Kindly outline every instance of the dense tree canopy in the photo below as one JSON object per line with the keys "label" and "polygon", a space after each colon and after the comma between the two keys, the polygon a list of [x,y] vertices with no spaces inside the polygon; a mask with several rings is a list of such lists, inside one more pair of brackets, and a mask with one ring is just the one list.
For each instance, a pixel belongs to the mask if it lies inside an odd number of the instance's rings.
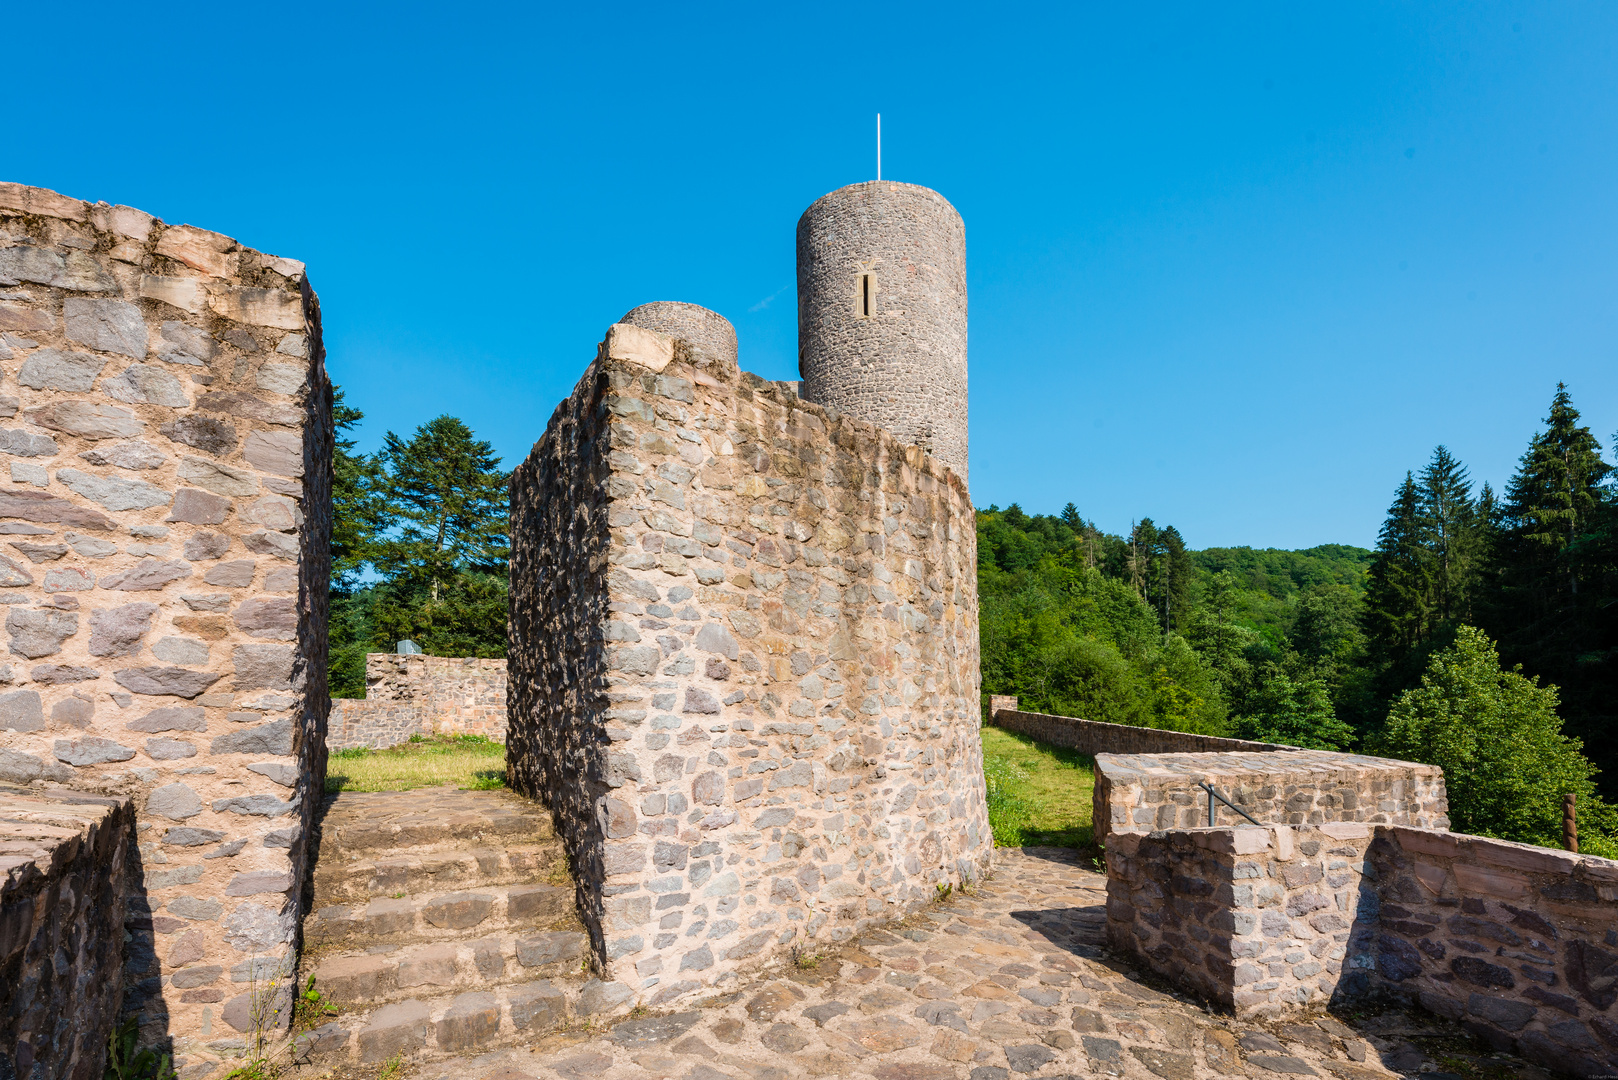
{"label": "dense tree canopy", "polygon": [[505,656],[507,609],[507,475],[489,444],[458,419],[443,415],[422,425],[407,439],[388,431],[381,451],[373,456],[356,454],[346,433],[363,418],[358,411],[342,405],[338,420],[341,434],[334,464],[334,507],[330,677],[334,696],[364,696],[364,653],[393,650],[399,640],[410,639],[432,655],[496,657]]}
{"label": "dense tree canopy", "polygon": [[1582,755],[1580,741],[1563,735],[1556,690],[1523,675],[1520,666],[1503,670],[1494,643],[1477,628],[1461,626],[1452,645],[1435,653],[1417,688],[1405,691],[1394,701],[1385,726],[1373,739],[1372,750],[1385,756],[1440,765],[1445,769],[1452,829],[1557,847],[1561,843],[1563,794],[1575,794],[1587,824],[1611,827],[1612,811],[1597,801],[1593,765]]}
{"label": "dense tree canopy", "polygon": [[[1452,768],[1451,798],[1467,828],[1544,843],[1565,793],[1579,794],[1598,826],[1607,812],[1593,799],[1597,782],[1618,799],[1618,493],[1596,437],[1583,425],[1566,388],[1558,385],[1547,416],[1501,496],[1474,485],[1465,466],[1443,445],[1397,485],[1374,552],[1334,544],[1297,552],[1243,548],[1188,550],[1177,530],[1144,517],[1124,535],[1104,534],[1070,503],[1055,517],[992,507],[978,514],[984,690],[1018,695],[1031,708],[1107,721],[1240,736],[1325,748],[1376,748]],[[1468,733],[1476,759],[1448,756],[1446,726],[1475,713],[1480,726]],[[1528,762],[1547,762],[1535,777]]]}

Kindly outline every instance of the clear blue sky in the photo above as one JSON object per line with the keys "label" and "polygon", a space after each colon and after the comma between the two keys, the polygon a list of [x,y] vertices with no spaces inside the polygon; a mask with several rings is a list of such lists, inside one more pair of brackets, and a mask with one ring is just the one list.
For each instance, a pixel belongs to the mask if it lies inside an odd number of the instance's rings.
{"label": "clear blue sky", "polygon": [[971,320],[972,485],[974,500],[1054,513],[1070,500],[1110,531],[1144,515],[1178,526],[1192,546],[1371,544],[1397,482],[1441,441],[1499,487],[1564,379],[1605,445],[1618,425],[1618,4],[1396,4],[1003,5],[238,5],[20,4],[6,14],[8,104],[0,175],[222,231],[260,249],[305,260],[324,306],[330,372],[365,415],[363,447],[445,411],[463,417],[515,465],[578,377],[606,326],[641,301],[678,298],[714,307],[737,324],[744,366],[770,378],[795,377],[794,225],[815,196],[873,175],[873,113],[884,114],[884,176],[937,188],[967,221]]}

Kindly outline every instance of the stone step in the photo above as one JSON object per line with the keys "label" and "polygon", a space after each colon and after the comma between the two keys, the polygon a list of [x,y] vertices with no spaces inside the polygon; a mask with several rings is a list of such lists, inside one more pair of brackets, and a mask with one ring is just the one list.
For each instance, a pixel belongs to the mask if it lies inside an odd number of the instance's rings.
{"label": "stone step", "polygon": [[314,870],[314,907],[357,902],[402,893],[412,894],[538,881],[560,886],[569,885],[565,852],[559,840],[537,844],[514,843],[501,848],[471,847],[442,850],[408,850],[380,856],[365,854],[348,858],[323,852]]}
{"label": "stone step", "polygon": [[333,946],[358,950],[372,945],[391,946],[462,939],[510,930],[520,932],[544,929],[571,929],[577,927],[574,887],[535,883],[504,885],[454,892],[379,898],[361,904],[317,906],[303,921],[305,947]]}
{"label": "stone step", "polygon": [[397,1056],[415,1062],[531,1041],[581,1019],[610,1016],[628,1010],[630,993],[623,985],[595,980],[551,978],[457,992],[409,997],[372,1009],[347,1010],[328,1023],[298,1037],[298,1057],[318,1065],[379,1064]]}
{"label": "stone step", "polygon": [[394,792],[342,793],[327,798],[319,820],[319,849],[322,860],[345,860],[367,852],[393,856],[407,849],[430,849],[440,847],[503,847],[509,844],[531,844],[552,840],[555,834],[550,813],[540,805],[507,791],[467,792],[445,787]]}
{"label": "stone step", "polygon": [[374,1005],[426,994],[436,994],[546,978],[579,977],[589,953],[587,937],[580,929],[509,934],[493,934],[477,938],[322,954],[314,963],[312,974],[322,995],[345,1005]]}

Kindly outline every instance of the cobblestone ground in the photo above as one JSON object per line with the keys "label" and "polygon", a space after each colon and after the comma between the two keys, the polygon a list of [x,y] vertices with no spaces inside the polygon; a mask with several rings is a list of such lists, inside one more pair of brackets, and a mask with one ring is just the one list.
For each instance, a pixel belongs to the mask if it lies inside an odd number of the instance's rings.
{"label": "cobblestone ground", "polygon": [[1059,848],[998,851],[995,877],[970,896],[957,896],[889,931],[873,932],[822,957],[814,968],[780,971],[681,1013],[624,1020],[613,1026],[553,1035],[534,1045],[479,1057],[432,1062],[409,1071],[413,1080],[724,1080],[784,1080],[823,1076],[907,1080],[1021,1080],[1025,1077],[1104,1076],[1173,1080],[1221,1076],[1310,1076],[1354,1080],[1426,1074],[1424,1080],[1543,1080],[1550,1074],[1510,1057],[1485,1053],[1454,1025],[1397,1011],[1266,1026],[1232,1021],[1142,982],[1126,961],[1112,958],[1104,945],[1105,879]]}

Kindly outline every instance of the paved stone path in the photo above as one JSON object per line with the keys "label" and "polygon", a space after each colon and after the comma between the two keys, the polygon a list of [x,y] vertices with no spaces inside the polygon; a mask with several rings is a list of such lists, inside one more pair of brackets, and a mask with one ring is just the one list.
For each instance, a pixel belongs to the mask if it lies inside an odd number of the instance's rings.
{"label": "paved stone path", "polygon": [[874,932],[824,955],[813,969],[786,968],[681,1012],[552,1035],[531,1046],[409,1069],[410,1080],[786,1080],[824,1076],[904,1080],[1022,1080],[1026,1077],[1102,1076],[1169,1080],[1238,1075],[1262,1078],[1296,1076],[1365,1080],[1427,1073],[1426,1080],[1460,1080],[1461,1074],[1493,1080],[1542,1080],[1549,1075],[1512,1057],[1482,1055],[1458,1027],[1398,1012],[1354,1018],[1352,1027],[1333,1017],[1273,1026],[1236,1023],[1139,981],[1129,963],[1111,958],[1104,945],[1105,879],[1059,848],[998,851],[995,877],[968,897],[958,895],[888,931]]}

